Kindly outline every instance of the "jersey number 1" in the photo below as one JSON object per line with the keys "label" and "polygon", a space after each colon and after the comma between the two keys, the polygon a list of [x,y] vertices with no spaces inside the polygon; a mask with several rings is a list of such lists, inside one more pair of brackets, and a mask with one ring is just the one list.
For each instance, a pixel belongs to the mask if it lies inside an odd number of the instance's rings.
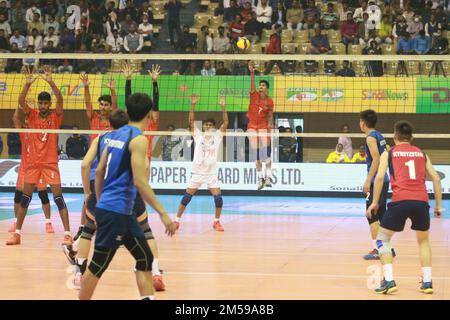
{"label": "jersey number 1", "polygon": [[416,180],[416,177],[415,164],[414,160],[411,160],[409,161],[404,164],[408,167],[409,171],[409,176],[411,180]]}
{"label": "jersey number 1", "polygon": [[112,158],[112,154],[111,152],[108,156],[107,161],[105,173],[104,179],[106,180],[108,175],[109,170],[109,166]]}

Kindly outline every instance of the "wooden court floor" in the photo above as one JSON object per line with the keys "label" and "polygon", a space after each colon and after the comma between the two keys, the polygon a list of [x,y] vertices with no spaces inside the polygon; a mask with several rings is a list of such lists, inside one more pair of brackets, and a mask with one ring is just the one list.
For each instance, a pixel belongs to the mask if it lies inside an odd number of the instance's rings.
{"label": "wooden court floor", "polygon": [[[157,299],[374,299],[380,300],[405,299],[450,299],[450,257],[449,240],[450,220],[432,219],[433,277],[435,295],[425,295],[419,292],[420,270],[414,232],[409,230],[395,237],[393,244],[398,254],[394,266],[394,274],[399,290],[396,294],[388,296],[378,296],[367,288],[378,283],[379,262],[367,262],[361,258],[370,248],[367,223],[364,218],[344,217],[319,217],[260,215],[224,215],[222,221],[225,228],[225,233],[217,233],[211,228],[212,216],[191,214],[184,217],[178,234],[171,238],[164,236],[160,221],[153,215],[150,223],[159,242],[160,258],[167,290],[156,294]],[[44,234],[44,222],[41,215],[28,216],[23,229],[22,246],[7,247],[4,243],[9,236],[7,230],[11,221],[0,221],[0,299],[76,299],[77,292],[70,288],[72,269],[61,251],[62,229],[56,214],[52,218],[56,231],[55,235]],[[134,262],[125,249],[120,249],[99,284],[93,299],[139,299],[133,272]],[[71,214],[71,221],[74,231],[79,222],[79,215]]]}

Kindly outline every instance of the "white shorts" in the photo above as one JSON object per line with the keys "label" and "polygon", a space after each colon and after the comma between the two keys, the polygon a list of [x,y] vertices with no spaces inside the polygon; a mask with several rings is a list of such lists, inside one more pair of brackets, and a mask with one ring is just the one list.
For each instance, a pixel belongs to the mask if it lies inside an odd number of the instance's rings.
{"label": "white shorts", "polygon": [[192,174],[191,179],[189,183],[187,188],[194,189],[199,189],[203,184],[207,184],[208,189],[215,188],[220,188],[220,186],[217,178],[217,174],[209,175]]}

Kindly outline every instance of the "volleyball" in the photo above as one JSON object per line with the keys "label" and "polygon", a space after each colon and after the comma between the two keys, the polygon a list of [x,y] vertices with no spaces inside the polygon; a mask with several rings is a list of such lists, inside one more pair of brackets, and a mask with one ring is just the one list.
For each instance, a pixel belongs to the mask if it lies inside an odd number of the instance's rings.
{"label": "volleyball", "polygon": [[249,48],[250,48],[250,42],[247,38],[243,37],[240,37],[237,42],[237,47],[240,49],[245,50]]}

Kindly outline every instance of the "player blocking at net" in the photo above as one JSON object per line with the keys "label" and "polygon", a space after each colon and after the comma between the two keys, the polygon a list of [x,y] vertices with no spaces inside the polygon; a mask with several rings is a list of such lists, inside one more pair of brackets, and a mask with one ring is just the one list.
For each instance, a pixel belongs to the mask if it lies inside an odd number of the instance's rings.
{"label": "player blocking at net", "polygon": [[223,122],[217,131],[215,119],[210,118],[202,121],[202,130],[197,128],[195,122],[195,107],[201,97],[197,94],[191,94],[191,105],[189,115],[189,124],[191,132],[193,135],[195,145],[194,154],[192,165],[192,174],[191,179],[180,203],[175,223],[178,230],[180,226],[180,220],[187,206],[190,202],[193,196],[202,185],[206,184],[211,194],[214,198],[215,208],[215,219],[212,227],[217,231],[222,232],[224,229],[220,222],[220,218],[223,205],[223,200],[220,187],[218,180],[217,156],[223,139],[223,134],[228,127],[228,115],[226,109],[226,104],[225,97],[219,97],[219,103],[222,110]]}
{"label": "player blocking at net", "polygon": [[147,165],[148,140],[141,133],[147,126],[152,106],[152,101],[148,95],[136,92],[125,101],[130,123],[117,130],[106,134],[104,139],[108,139],[107,145],[102,154],[96,170],[95,185],[95,190],[97,202],[95,209],[95,216],[97,227],[94,254],[86,272],[83,276],[79,296],[81,300],[90,299],[102,274],[106,271],[119,246],[123,244],[136,260],[135,270],[136,280],[142,299],[154,299],[151,270],[152,270],[153,255],[133,212],[134,201],[137,192],[160,214],[162,221],[166,228],[166,233],[171,237],[175,232],[175,226],[156,197],[149,184],[146,173]]}
{"label": "player blocking at net", "polygon": [[[72,238],[70,232],[69,220],[67,207],[62,194],[61,181],[58,165],[58,161],[57,142],[58,138],[57,134],[41,133],[29,133],[30,158],[26,165],[23,193],[21,197],[20,205],[17,212],[17,225],[15,231],[6,243],[8,245],[19,245],[21,242],[21,230],[32,196],[34,190],[41,178],[50,185],[53,195],[55,204],[57,205],[64,228],[64,238],[62,244],[67,245],[72,244]],[[62,122],[63,112],[63,96],[53,80],[50,70],[46,69],[45,74],[39,76],[48,83],[56,97],[56,106],[55,110],[50,110],[52,103],[52,98],[49,92],[43,91],[38,94],[38,110],[30,108],[26,101],[27,95],[32,85],[37,78],[31,69],[25,67],[25,76],[26,82],[19,96],[19,106],[23,109],[28,125],[30,129],[59,129]]]}
{"label": "player blocking at net", "polygon": [[395,146],[381,155],[379,168],[375,179],[373,201],[367,211],[368,219],[377,214],[380,198],[382,193],[385,176],[389,167],[390,178],[392,189],[392,200],[389,204],[386,212],[382,218],[377,237],[377,247],[380,254],[384,277],[379,288],[375,289],[375,293],[388,294],[398,290],[393,275],[393,260],[390,241],[395,232],[403,232],[407,218],[411,220],[411,229],[416,231],[416,235],[420,251],[420,260],[422,268],[422,281],[420,289],[423,293],[429,294],[433,293],[432,278],[432,254],[429,239],[430,220],[429,207],[429,199],[426,184],[426,176],[430,177],[433,183],[435,199],[435,207],[434,212],[436,216],[440,216],[442,212],[442,192],[439,176],[433,167],[430,158],[419,148],[411,144],[413,137],[413,127],[408,121],[398,121],[394,127],[394,138]]}
{"label": "player blocking at net", "polygon": [[[271,187],[271,167],[272,163],[271,158],[271,145],[270,130],[274,128],[273,119],[273,100],[268,96],[269,84],[268,80],[259,80],[259,88],[256,92],[255,75],[254,68],[251,62],[249,62],[248,67],[251,77],[250,103],[247,115],[249,122],[247,126],[247,132],[251,134],[249,135],[250,149],[249,157],[251,162],[255,158],[258,178],[258,191],[266,187]],[[265,161],[266,166],[265,171],[265,177],[263,176],[262,165],[262,161]]]}

